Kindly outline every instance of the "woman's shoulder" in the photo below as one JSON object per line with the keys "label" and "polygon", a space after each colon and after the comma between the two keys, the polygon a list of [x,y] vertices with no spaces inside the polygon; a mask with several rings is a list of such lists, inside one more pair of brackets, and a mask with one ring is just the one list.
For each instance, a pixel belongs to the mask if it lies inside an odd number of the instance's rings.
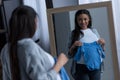
{"label": "woman's shoulder", "polygon": [[100,38],[100,34],[98,32],[96,28],[91,28],[92,32],[95,33],[98,38]]}
{"label": "woman's shoulder", "polygon": [[93,32],[98,30],[95,28],[91,28],[91,29]]}
{"label": "woman's shoulder", "polygon": [[27,39],[23,39],[18,41],[18,45],[22,45],[30,47],[28,46],[32,45],[35,45],[36,43],[30,38],[25,38]]}
{"label": "woman's shoulder", "polygon": [[29,39],[23,39],[18,41],[18,48],[21,49],[29,51],[37,49],[37,47],[36,49],[37,45],[32,39],[28,38]]}

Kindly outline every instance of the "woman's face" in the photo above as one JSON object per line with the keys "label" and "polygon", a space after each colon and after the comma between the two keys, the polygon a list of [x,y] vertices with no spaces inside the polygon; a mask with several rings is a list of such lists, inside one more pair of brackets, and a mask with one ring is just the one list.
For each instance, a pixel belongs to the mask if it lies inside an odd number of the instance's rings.
{"label": "woman's face", "polygon": [[90,20],[88,15],[86,14],[80,14],[77,18],[77,22],[79,26],[80,26],[82,30],[87,29],[87,27],[89,23]]}

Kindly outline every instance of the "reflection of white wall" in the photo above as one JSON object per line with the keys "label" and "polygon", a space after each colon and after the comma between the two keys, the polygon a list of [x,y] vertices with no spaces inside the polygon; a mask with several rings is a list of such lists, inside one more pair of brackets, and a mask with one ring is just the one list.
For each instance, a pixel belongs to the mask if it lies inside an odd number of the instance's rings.
{"label": "reflection of white wall", "polygon": [[71,32],[74,28],[75,26],[75,22],[74,24],[75,20],[74,17],[75,19],[75,12],[77,11],[71,11],[69,12],[70,18],[70,24]]}
{"label": "reflection of white wall", "polygon": [[63,53],[67,52],[67,47],[68,49],[67,45],[69,36],[68,37],[70,30],[70,29],[69,15],[68,14],[70,13],[67,12],[63,12],[65,13],[58,13],[54,14],[54,18],[55,24],[54,23],[55,27],[55,34],[56,32],[55,37],[57,40],[56,41],[57,51],[58,55],[60,52],[65,52]]}

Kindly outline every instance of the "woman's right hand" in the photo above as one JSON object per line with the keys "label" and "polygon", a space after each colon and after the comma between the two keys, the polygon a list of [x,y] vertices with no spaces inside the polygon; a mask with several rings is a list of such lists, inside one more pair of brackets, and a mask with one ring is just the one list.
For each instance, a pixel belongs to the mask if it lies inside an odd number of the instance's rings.
{"label": "woman's right hand", "polygon": [[68,60],[67,56],[63,53],[61,53],[58,57],[57,61],[54,67],[54,70],[57,72],[59,72],[62,67],[66,64]]}
{"label": "woman's right hand", "polygon": [[82,46],[82,42],[78,41],[75,41],[73,45],[74,46]]}
{"label": "woman's right hand", "polygon": [[78,41],[75,41],[71,47],[69,51],[71,55],[73,53],[76,46],[82,46],[82,42]]}

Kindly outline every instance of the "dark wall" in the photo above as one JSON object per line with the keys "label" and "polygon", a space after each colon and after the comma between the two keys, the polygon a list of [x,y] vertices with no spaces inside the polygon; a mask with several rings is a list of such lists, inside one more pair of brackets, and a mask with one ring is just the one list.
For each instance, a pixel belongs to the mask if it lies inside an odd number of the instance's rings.
{"label": "dark wall", "polygon": [[7,22],[7,26],[8,25],[9,19],[13,10],[18,6],[22,4],[21,0],[7,0],[3,2],[4,6],[5,14]]}
{"label": "dark wall", "polygon": [[6,42],[7,40],[7,35],[9,31],[9,27],[8,26],[10,17],[13,10],[18,6],[22,4],[22,0],[3,0],[2,4],[0,6],[0,51],[1,49]]}
{"label": "dark wall", "polygon": [[52,0],[46,0],[46,5],[47,9],[52,8],[53,8],[53,4]]}

